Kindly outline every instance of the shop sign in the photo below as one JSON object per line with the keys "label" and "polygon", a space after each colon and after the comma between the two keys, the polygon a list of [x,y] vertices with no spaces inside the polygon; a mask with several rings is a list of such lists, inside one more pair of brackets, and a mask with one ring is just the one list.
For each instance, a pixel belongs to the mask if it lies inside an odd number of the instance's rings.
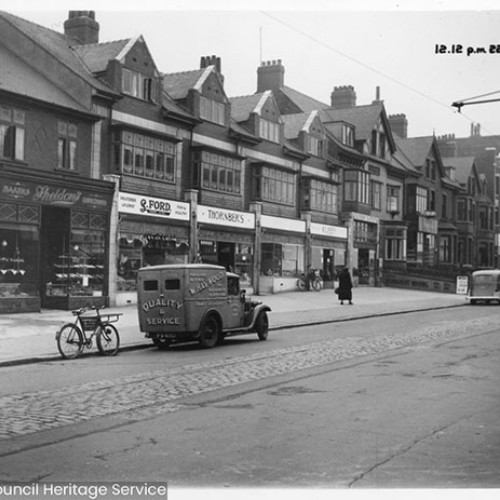
{"label": "shop sign", "polygon": [[311,223],[311,234],[323,236],[336,238],[347,239],[347,228],[338,226],[327,225],[316,223]]}
{"label": "shop sign", "polygon": [[106,209],[108,205],[108,199],[95,193],[88,192],[80,190],[40,183],[23,182],[11,180],[2,180],[0,186],[0,198],[19,201],[36,203],[44,205],[67,206],[83,205]]}
{"label": "shop sign", "polygon": [[291,219],[280,217],[262,215],[261,220],[261,224],[263,228],[274,229],[284,231],[301,233],[305,233],[306,225],[304,220],[295,219]]}
{"label": "shop sign", "polygon": [[173,201],[127,193],[119,192],[119,212],[145,216],[152,216],[178,220],[189,221],[190,217],[189,203]]}
{"label": "shop sign", "polygon": [[197,218],[198,216],[198,222],[203,223],[242,228],[254,230],[255,226],[255,214],[206,206],[198,205]]}

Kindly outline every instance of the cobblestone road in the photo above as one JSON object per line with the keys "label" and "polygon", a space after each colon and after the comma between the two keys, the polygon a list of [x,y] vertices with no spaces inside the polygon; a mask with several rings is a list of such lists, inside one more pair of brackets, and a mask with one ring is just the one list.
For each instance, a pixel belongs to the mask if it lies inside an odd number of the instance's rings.
{"label": "cobblestone road", "polygon": [[251,355],[235,357],[228,361],[193,364],[174,369],[151,371],[136,375],[83,384],[56,390],[25,393],[0,397],[0,440],[56,428],[128,411],[131,419],[146,418],[176,410],[180,407],[184,398],[225,388],[229,388],[250,382],[287,374],[336,362],[385,352],[400,348],[413,346],[423,343],[459,337],[465,334],[498,329],[498,322],[490,317],[461,322],[445,322],[427,327],[418,327],[411,331],[395,335],[383,335],[369,338],[353,337],[318,342]]}

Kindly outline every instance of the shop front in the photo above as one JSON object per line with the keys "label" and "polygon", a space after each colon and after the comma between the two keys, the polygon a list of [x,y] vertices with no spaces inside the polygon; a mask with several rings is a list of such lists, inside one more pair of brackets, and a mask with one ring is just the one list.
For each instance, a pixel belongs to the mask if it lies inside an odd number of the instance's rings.
{"label": "shop front", "polygon": [[118,232],[116,301],[117,305],[136,302],[136,277],[138,269],[142,267],[164,264],[184,263],[188,262],[189,248],[189,235],[190,203],[157,198],[130,193],[120,192],[118,200],[119,222]]}
{"label": "shop front", "polygon": [[200,262],[224,266],[229,271],[234,272],[240,276],[241,287],[247,290],[247,294],[253,293],[254,281],[253,271],[254,261],[255,223],[255,214],[206,206],[198,205],[197,210],[199,257]]}
{"label": "shop front", "polygon": [[306,231],[306,224],[304,220],[262,215],[261,220],[261,238],[260,261],[259,293],[275,293],[296,290],[297,279],[306,272],[306,254],[307,250]]}
{"label": "shop front", "polygon": [[311,267],[319,271],[324,283],[324,288],[334,288],[334,283],[339,269],[346,266],[347,238],[347,228],[343,227],[315,223],[311,223]]}
{"label": "shop front", "polygon": [[25,172],[5,169],[2,173],[0,184],[0,298],[0,313],[38,311],[43,308],[64,310],[93,305],[98,306],[107,304],[107,239],[113,191],[113,185],[107,182],[79,178],[75,179],[47,173],[27,176]]}

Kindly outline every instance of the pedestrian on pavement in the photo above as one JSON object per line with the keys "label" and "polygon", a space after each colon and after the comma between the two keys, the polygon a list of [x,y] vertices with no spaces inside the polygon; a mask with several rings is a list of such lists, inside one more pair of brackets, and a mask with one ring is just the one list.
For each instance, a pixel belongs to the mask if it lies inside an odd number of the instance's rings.
{"label": "pedestrian on pavement", "polygon": [[344,268],[339,274],[338,298],[340,302],[340,305],[343,305],[344,300],[349,300],[349,305],[353,305],[352,300],[352,282],[350,274],[348,268]]}

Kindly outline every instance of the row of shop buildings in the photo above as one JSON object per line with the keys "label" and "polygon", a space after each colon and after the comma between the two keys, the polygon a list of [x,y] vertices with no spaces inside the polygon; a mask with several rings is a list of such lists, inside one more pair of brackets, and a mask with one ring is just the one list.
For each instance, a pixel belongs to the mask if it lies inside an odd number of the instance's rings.
{"label": "row of shop buildings", "polygon": [[359,107],[353,87],[335,87],[327,105],[285,85],[282,61],[264,62],[257,70],[257,93],[233,98],[226,96],[219,57],[202,56],[199,69],[170,74],[158,70],[143,37],[99,44],[99,26],[92,11],[71,11],[61,34],[7,13],[0,13],[0,57],[2,72],[0,95],[0,312],[135,303],[135,274],[140,267],[162,263],[203,262],[218,264],[239,274],[248,292],[262,294],[295,289],[296,279],[310,268],[319,269],[327,286],[332,286],[338,269],[347,265],[360,284],[381,285],[384,269],[412,264],[426,266],[493,266],[499,249],[495,244],[495,204],[489,190],[494,183],[478,170],[474,157],[444,156],[439,150],[450,138],[407,138],[407,118],[402,114],[388,116],[377,90],[373,103]]}

